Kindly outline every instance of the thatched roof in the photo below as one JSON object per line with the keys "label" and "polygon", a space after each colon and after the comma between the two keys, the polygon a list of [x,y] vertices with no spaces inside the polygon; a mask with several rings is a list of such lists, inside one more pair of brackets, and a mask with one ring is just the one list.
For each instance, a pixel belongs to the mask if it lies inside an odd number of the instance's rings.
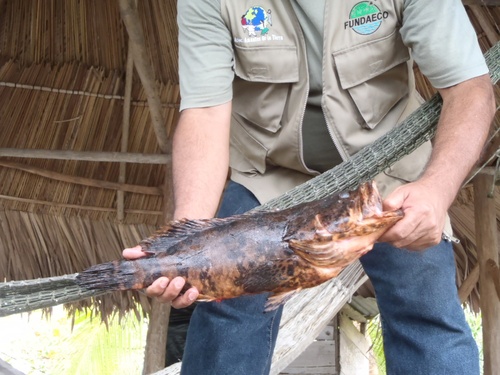
{"label": "thatched roof", "polygon": [[[127,75],[127,58],[130,46],[128,33],[120,15],[118,1],[86,0],[47,0],[36,2],[24,0],[0,0],[0,226],[0,280],[20,280],[78,272],[92,264],[117,258],[122,248],[133,244],[150,233],[165,220],[171,206],[169,173],[152,121],[150,99],[136,70]],[[177,54],[176,1],[149,0],[138,2],[138,13],[143,29],[145,52],[160,96],[161,110],[167,137],[171,137],[178,114],[179,93],[177,71]],[[470,188],[465,188],[451,212],[457,235],[462,241],[456,248],[459,285],[475,265],[476,256]],[[466,8],[476,29],[482,49],[486,51],[499,39],[500,7],[472,5]],[[109,313],[114,306],[127,309],[132,301],[119,294],[104,298],[99,306]],[[418,88],[427,99],[433,92],[425,79],[418,75]],[[497,134],[491,141],[484,160],[489,160],[499,147],[499,138]],[[128,132],[123,133],[124,109],[130,104],[130,124]],[[121,155],[128,160],[125,175],[116,159]],[[49,150],[42,158],[28,150]],[[500,194],[496,192],[497,217],[500,217]],[[477,288],[471,297],[477,307]],[[127,82],[131,84],[131,95],[126,94]],[[496,130],[500,125],[500,115],[496,115]],[[125,149],[122,145],[122,137],[128,138]],[[148,308],[146,299],[142,298],[143,305]],[[497,98],[500,92],[497,84]]]}

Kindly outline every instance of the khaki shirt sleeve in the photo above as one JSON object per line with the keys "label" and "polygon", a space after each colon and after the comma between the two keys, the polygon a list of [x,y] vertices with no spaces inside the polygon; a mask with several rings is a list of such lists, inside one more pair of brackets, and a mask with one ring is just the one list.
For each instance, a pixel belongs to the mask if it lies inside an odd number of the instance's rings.
{"label": "khaki shirt sleeve", "polygon": [[233,56],[232,41],[230,33],[223,21],[220,14],[220,0],[178,0],[178,11],[177,20],[179,31],[179,73],[181,100],[180,109],[207,107],[222,104],[232,99],[232,82],[234,77],[233,66]]}
{"label": "khaki shirt sleeve", "polygon": [[476,33],[460,0],[404,0],[403,21],[401,32],[404,43],[411,49],[413,58],[423,73],[430,81],[435,88],[442,88],[449,87],[469,79],[488,73],[488,69],[478,43]]}

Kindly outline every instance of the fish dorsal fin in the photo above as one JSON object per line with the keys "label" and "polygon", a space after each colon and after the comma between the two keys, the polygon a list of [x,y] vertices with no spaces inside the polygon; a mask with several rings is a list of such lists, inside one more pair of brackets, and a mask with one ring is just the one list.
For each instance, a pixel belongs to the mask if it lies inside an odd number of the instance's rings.
{"label": "fish dorsal fin", "polygon": [[195,220],[183,219],[172,221],[161,228],[152,236],[141,241],[140,244],[144,252],[152,254],[160,252],[168,252],[168,249],[186,238],[202,231],[228,224],[234,220],[233,218],[225,218],[221,219],[217,218],[205,219]]}
{"label": "fish dorsal fin", "polygon": [[274,294],[270,295],[267,300],[265,305],[265,309],[264,312],[268,312],[276,310],[279,307],[284,304],[288,301],[297,293],[301,290],[300,288],[291,291]]}

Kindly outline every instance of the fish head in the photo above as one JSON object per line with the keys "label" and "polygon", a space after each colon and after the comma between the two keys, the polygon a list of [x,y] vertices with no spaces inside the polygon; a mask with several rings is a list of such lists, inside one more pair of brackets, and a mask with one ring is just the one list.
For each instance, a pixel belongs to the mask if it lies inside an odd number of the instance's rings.
{"label": "fish head", "polygon": [[391,227],[404,217],[402,210],[388,211],[383,211],[382,199],[374,182],[367,182],[360,185],[357,190],[339,194],[336,201],[323,211],[316,214],[310,227],[312,232],[310,237],[290,240],[288,245],[313,265],[330,268],[343,268],[373,248],[378,239]]}

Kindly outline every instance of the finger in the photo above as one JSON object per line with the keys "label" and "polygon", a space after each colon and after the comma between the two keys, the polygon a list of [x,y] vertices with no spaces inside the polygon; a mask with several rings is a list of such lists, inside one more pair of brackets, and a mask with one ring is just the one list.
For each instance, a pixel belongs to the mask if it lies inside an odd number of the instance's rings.
{"label": "finger", "polygon": [[185,284],[185,280],[181,277],[174,278],[170,283],[167,277],[163,277],[156,280],[151,286],[146,289],[146,294],[151,297],[155,297],[160,302],[164,303],[171,302],[174,308],[181,308],[186,307],[193,303],[197,298],[199,294],[196,288],[191,288],[185,293],[181,295],[180,294]]}
{"label": "finger", "polygon": [[423,220],[417,224],[410,234],[407,235],[398,240],[392,241],[393,245],[399,248],[404,248],[410,250],[414,250],[418,251],[423,250],[436,245],[440,242],[441,238],[441,233],[433,226],[429,226],[425,220]]}
{"label": "finger", "polygon": [[387,211],[391,211],[403,208],[403,205],[407,195],[402,189],[396,189],[385,199],[384,199],[382,203],[383,209]]}
{"label": "finger", "polygon": [[146,294],[150,297],[157,298],[161,302],[170,302],[177,297],[181,290],[184,284],[184,280],[181,278],[176,278],[171,281],[166,277],[160,277],[151,284],[146,290]]}
{"label": "finger", "polygon": [[125,259],[134,260],[132,259],[137,259],[143,257],[147,255],[144,251],[143,253],[141,246],[137,245],[137,246],[131,248],[127,248],[122,251],[122,255]]}
{"label": "finger", "polygon": [[192,304],[197,298],[199,294],[199,293],[197,289],[193,287],[193,288],[188,289],[184,294],[178,297],[172,301],[172,307],[179,309],[180,308],[184,308]]}
{"label": "finger", "polygon": [[404,218],[396,224],[380,237],[379,241],[383,242],[387,242],[398,248],[403,248],[408,245],[414,242],[423,235],[425,234],[422,229],[422,219],[419,215],[415,215],[410,209],[405,212]]}

